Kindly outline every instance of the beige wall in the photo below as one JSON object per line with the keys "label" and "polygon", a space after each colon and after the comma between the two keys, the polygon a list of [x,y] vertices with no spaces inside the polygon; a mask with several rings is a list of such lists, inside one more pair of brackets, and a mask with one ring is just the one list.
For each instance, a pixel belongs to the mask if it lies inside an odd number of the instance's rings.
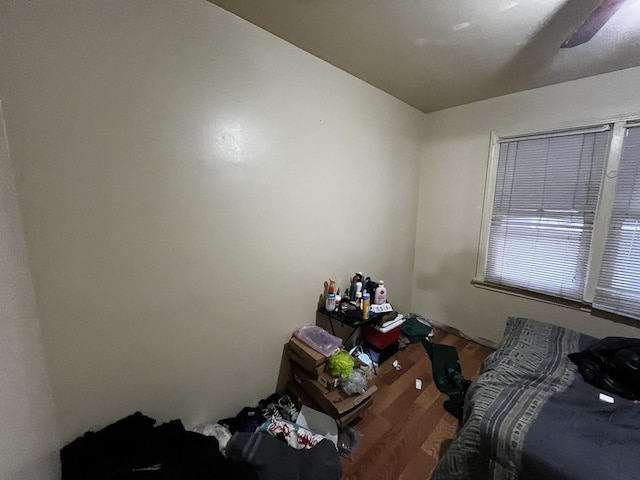
{"label": "beige wall", "polygon": [[274,391],[283,343],[296,327],[315,321],[315,307],[324,282],[329,276],[343,281],[358,268],[387,281],[393,299],[402,309],[410,306],[422,114],[384,93],[203,0],[36,1],[4,3],[0,17],[0,88],[16,170],[19,196],[61,433],[68,440],[88,429],[98,427],[138,409],[161,420],[180,417],[188,424],[230,415]]}
{"label": "beige wall", "polygon": [[[386,280],[397,307],[413,310],[477,336],[499,341],[507,315],[520,315],[551,321],[596,335],[638,335],[638,330],[576,311],[473,287],[490,131],[517,133],[553,128],[640,110],[635,88],[640,80],[639,68],[485,101],[425,116],[385,94],[203,0],[34,1],[4,3],[0,12],[0,97],[3,101],[30,264],[61,435],[66,440],[139,409],[161,420],[179,417],[189,424],[228,415],[270,393],[275,385],[282,344],[295,327],[315,321],[315,305],[327,276],[346,282],[348,274],[359,269]],[[23,262],[6,270],[19,272],[19,285],[0,277],[0,294],[19,296],[18,315],[2,322],[14,369],[6,374],[15,387],[1,401],[10,403],[25,387],[34,402],[9,408],[19,445],[43,434],[21,458],[43,458],[58,444],[52,427],[45,426],[51,407],[46,375],[42,365],[34,305],[14,200],[7,196],[1,207],[13,209],[9,229],[15,244],[0,250],[5,262]],[[6,158],[0,180],[8,183]],[[55,468],[44,459],[40,468]],[[27,418],[37,404],[37,416]]]}
{"label": "beige wall", "polygon": [[28,263],[22,223],[19,211],[2,113],[0,108],[0,376],[1,380],[0,391],[0,479],[36,480],[56,478],[58,469],[57,450],[60,446],[59,437],[54,424],[54,408],[43,353],[43,349],[36,305]]}
{"label": "beige wall", "polygon": [[501,134],[534,132],[606,119],[616,115],[640,112],[638,89],[640,82],[640,67],[488,100],[429,114],[424,118],[425,136],[422,157],[419,207],[415,257],[412,309],[443,323],[456,327],[469,334],[495,341],[500,340],[507,316],[524,316],[555,323],[597,336],[617,335],[640,336],[640,329],[592,316],[583,312],[473,287],[470,283],[475,274],[490,136],[491,130]]}

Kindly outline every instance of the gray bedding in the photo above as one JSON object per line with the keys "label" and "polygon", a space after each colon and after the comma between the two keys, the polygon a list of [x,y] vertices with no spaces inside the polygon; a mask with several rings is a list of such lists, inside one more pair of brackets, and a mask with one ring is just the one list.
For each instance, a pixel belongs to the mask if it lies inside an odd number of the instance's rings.
{"label": "gray bedding", "polygon": [[614,479],[640,479],[640,404],[610,394],[616,401],[612,405],[598,399],[600,391],[584,382],[567,356],[593,343],[596,339],[564,328],[528,319],[509,318],[504,337],[497,351],[488,357],[483,364],[480,377],[473,383],[467,395],[463,422],[458,435],[440,461],[433,475],[432,480],[541,479]]}

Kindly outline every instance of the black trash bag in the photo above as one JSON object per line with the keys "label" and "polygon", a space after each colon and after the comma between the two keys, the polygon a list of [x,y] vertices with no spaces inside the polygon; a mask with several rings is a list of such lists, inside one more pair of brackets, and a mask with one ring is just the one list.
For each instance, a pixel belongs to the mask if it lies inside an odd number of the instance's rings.
{"label": "black trash bag", "polygon": [[586,382],[599,388],[631,400],[640,400],[640,339],[636,339],[620,337],[607,337],[597,342],[580,352],[570,354],[569,359],[577,365],[580,373]]}

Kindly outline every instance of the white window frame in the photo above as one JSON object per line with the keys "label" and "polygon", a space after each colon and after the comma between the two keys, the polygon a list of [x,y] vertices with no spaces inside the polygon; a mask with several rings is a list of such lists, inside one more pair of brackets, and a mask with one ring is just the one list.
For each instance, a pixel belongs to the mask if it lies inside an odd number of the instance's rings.
{"label": "white window frame", "polygon": [[[591,305],[593,301],[613,207],[615,196],[618,168],[623,151],[624,140],[628,125],[640,121],[640,114],[636,113],[617,117],[565,125],[553,129],[519,133],[499,134],[494,131],[490,132],[490,140],[487,170],[475,278],[471,281],[475,286],[545,302],[591,311]],[[490,229],[496,186],[500,147],[501,141],[541,135],[563,135],[570,132],[596,128],[609,125],[611,130],[603,171],[589,252],[589,258],[582,303],[551,296],[491,283],[485,281]]]}

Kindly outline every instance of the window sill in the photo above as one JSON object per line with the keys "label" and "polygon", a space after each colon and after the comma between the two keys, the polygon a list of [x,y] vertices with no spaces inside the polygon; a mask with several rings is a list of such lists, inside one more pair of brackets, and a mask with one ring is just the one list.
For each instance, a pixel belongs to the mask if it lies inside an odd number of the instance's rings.
{"label": "window sill", "polygon": [[478,288],[528,299],[572,309],[592,313],[593,311],[591,304],[556,297],[507,286],[492,283],[476,279],[472,279],[471,284]]}
{"label": "window sill", "polygon": [[631,317],[624,316],[594,308],[589,303],[572,301],[551,296],[491,283],[476,279],[472,279],[471,284],[478,288],[528,299],[584,312],[596,317],[608,320],[613,322],[638,328],[640,325],[640,321]]}

